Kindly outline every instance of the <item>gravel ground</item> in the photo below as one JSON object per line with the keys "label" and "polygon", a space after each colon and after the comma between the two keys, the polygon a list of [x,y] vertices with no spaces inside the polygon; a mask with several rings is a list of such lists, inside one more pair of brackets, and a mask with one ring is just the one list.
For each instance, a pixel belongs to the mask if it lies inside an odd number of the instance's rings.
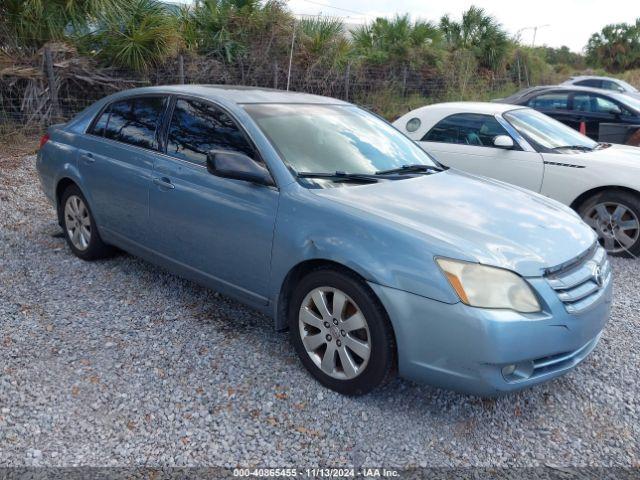
{"label": "gravel ground", "polygon": [[484,400],[398,380],[366,397],[348,398],[323,389],[304,372],[284,334],[274,332],[271,321],[233,301],[125,254],[106,261],[86,263],[72,256],[55,221],[54,212],[39,189],[32,155],[10,155],[3,151],[0,163],[0,466],[112,466],[335,466],[358,465],[397,467],[436,466],[640,466],[640,276],[640,261],[614,259],[616,297],[612,316],[598,349],[578,368],[562,378],[527,391],[494,400]]}

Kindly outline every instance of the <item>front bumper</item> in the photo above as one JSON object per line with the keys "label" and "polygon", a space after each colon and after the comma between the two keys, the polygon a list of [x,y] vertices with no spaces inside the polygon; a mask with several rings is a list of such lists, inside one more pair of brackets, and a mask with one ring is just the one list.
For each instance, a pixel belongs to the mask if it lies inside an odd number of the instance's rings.
{"label": "front bumper", "polygon": [[[387,310],[395,332],[398,351],[399,372],[402,377],[465,393],[483,396],[491,396],[524,388],[562,375],[580,363],[596,346],[609,315],[612,296],[611,278],[603,287],[599,300],[588,309],[578,314],[569,314],[557,294],[543,278],[527,279],[542,298],[543,312],[532,314],[521,314],[513,311],[472,308],[461,303],[447,304],[399,290],[369,283]],[[516,375],[503,375],[503,368],[511,365],[526,366],[526,378]]]}

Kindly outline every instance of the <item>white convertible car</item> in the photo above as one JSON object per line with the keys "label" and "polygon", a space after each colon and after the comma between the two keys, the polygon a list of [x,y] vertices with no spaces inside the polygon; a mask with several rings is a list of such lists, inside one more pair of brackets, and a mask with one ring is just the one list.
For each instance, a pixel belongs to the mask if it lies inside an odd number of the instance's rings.
{"label": "white convertible car", "polygon": [[394,126],[406,134],[444,165],[517,185],[540,193],[572,207],[597,232],[604,247],[613,255],[640,256],[640,148],[598,143],[541,113],[526,107],[492,103],[459,102],[430,105],[411,111],[394,122]]}

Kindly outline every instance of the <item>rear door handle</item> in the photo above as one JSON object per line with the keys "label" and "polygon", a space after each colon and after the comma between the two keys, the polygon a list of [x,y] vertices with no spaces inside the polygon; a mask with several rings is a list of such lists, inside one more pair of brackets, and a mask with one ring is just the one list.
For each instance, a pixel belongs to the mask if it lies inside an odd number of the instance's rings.
{"label": "rear door handle", "polygon": [[81,155],[82,160],[87,164],[90,164],[95,162],[95,159],[91,153],[85,153]]}
{"label": "rear door handle", "polygon": [[165,177],[157,177],[152,179],[154,184],[163,188],[170,189],[174,189],[175,187],[172,183],[169,178]]}

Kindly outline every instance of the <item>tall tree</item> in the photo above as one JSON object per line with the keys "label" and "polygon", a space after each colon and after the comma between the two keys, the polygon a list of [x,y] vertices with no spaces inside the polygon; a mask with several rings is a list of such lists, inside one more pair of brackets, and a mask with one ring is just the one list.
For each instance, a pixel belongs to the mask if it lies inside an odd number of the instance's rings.
{"label": "tall tree", "polygon": [[505,59],[508,52],[509,44],[507,33],[495,19],[481,8],[473,6],[463,13],[460,21],[453,20],[447,15],[440,20],[440,27],[447,43],[452,50],[467,50],[473,53],[480,67],[497,71],[503,68]]}
{"label": "tall tree", "polygon": [[597,67],[601,67],[612,72],[619,72],[630,69],[640,67],[640,18],[633,24],[622,23],[607,25],[598,33],[593,34],[590,38],[586,47],[587,59],[590,64]]}

